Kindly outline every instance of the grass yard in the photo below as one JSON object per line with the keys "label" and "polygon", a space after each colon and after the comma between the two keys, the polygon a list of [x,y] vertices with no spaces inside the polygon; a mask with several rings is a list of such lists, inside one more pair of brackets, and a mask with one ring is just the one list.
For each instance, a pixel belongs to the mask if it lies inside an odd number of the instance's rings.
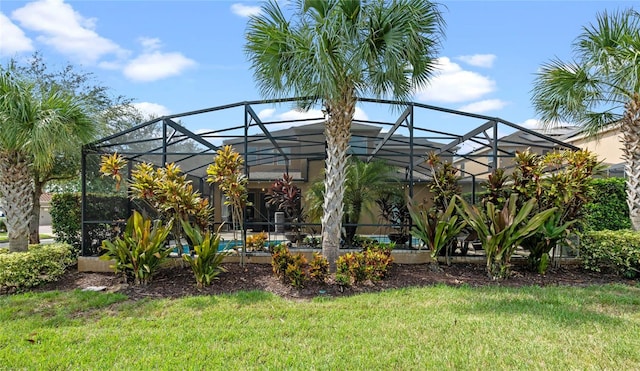
{"label": "grass yard", "polygon": [[336,370],[391,369],[637,369],[640,364],[640,287],[608,285],[583,288],[568,287],[482,288],[440,286],[399,290],[335,299],[319,298],[310,302],[293,302],[262,292],[250,292],[221,296],[205,296],[176,299],[130,301],[121,294],[70,292],[30,293],[0,297],[0,368],[19,369],[328,369]]}
{"label": "grass yard", "polygon": [[[6,242],[10,241],[8,239],[8,233],[6,232],[0,232],[0,243]],[[53,238],[53,236],[49,234],[44,234],[40,233],[39,236],[41,240],[44,239],[48,239]]]}

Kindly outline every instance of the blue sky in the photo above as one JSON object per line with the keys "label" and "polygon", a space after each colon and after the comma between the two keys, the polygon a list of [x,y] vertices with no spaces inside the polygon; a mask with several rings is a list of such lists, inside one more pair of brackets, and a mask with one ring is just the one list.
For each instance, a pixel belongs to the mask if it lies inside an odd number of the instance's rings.
{"label": "blue sky", "polygon": [[[10,58],[25,59],[38,49],[53,68],[62,67],[69,61],[83,71],[94,73],[98,82],[111,88],[113,93],[133,98],[140,109],[159,115],[172,114],[247,100],[262,99],[255,86],[243,48],[247,16],[259,11],[259,2],[217,1],[74,1],[52,0],[22,1],[1,0],[0,5],[0,61],[4,65]],[[530,102],[530,91],[536,70],[555,56],[566,61],[571,58],[571,44],[585,26],[595,21],[596,14],[605,10],[612,11],[640,5],[637,1],[444,1],[442,9],[447,25],[440,61],[440,71],[429,88],[415,93],[415,101],[503,118],[514,123],[535,127],[537,120]],[[222,120],[186,119],[182,122],[195,132],[240,123],[242,116]],[[273,118],[299,115],[286,106],[272,108],[264,107],[260,116]],[[390,112],[376,113],[377,107],[363,106],[357,114],[373,119]]]}

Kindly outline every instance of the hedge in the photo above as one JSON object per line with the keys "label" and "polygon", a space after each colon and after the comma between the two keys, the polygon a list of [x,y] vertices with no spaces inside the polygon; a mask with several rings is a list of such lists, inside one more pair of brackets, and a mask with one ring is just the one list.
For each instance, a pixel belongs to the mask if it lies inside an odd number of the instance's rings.
{"label": "hedge", "polygon": [[74,254],[72,252],[72,246],[68,244],[56,243],[55,244],[37,245],[30,245],[28,252],[0,253],[0,292],[5,293],[19,291],[47,282],[55,281],[63,275],[67,267],[75,262]]}
{"label": "hedge", "polygon": [[584,268],[590,270],[599,272],[604,271],[611,271],[629,278],[635,278],[640,272],[640,233],[630,230],[619,230],[617,231],[588,231],[583,234],[580,243],[580,255]]}
{"label": "hedge", "polygon": [[583,208],[584,215],[583,224],[585,230],[593,230],[597,231],[604,230],[618,230],[631,228],[628,206],[626,202],[627,197],[625,179],[621,178],[603,178],[591,180],[594,188],[594,199]]}

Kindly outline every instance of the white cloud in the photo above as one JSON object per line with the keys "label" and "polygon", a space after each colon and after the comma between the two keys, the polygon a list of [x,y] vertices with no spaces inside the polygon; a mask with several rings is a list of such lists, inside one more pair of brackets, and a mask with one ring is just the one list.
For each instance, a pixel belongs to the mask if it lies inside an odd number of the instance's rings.
{"label": "white cloud", "polygon": [[241,3],[235,3],[231,5],[231,11],[235,14],[239,16],[244,17],[256,16],[260,14],[262,9],[258,6],[251,6],[245,5]]}
{"label": "white cloud", "polygon": [[20,28],[13,23],[12,23],[10,19],[2,13],[0,13],[0,28],[3,32],[0,32],[0,56],[12,56],[16,53],[26,52],[34,50],[32,40],[28,38]]}
{"label": "white cloud", "polygon": [[473,66],[480,67],[491,68],[496,58],[496,56],[492,54],[477,54],[473,55],[466,55],[457,57],[456,59],[460,60],[468,64]]}
{"label": "white cloud", "polygon": [[267,119],[272,117],[276,111],[276,109],[274,108],[267,108],[269,109],[264,109],[259,112],[258,113],[258,117],[262,120]]}
{"label": "white cloud", "polygon": [[63,54],[73,57],[84,63],[95,63],[105,56],[113,55],[119,58],[125,57],[128,52],[112,41],[97,34],[95,30],[97,22],[95,18],[85,18],[62,0],[39,0],[27,4],[21,8],[15,10],[12,14],[12,18],[18,21],[22,27],[39,33],[38,41],[51,46]]}
{"label": "white cloud", "polygon": [[132,104],[136,109],[146,117],[150,119],[153,118],[169,115],[171,113],[169,109],[162,105],[156,103],[146,102],[138,102]]}
{"label": "white cloud", "polygon": [[537,119],[528,119],[521,123],[517,125],[530,129],[541,129],[543,126],[541,121]]}
{"label": "white cloud", "polygon": [[133,81],[146,82],[153,81],[172,76],[178,75],[188,68],[195,66],[196,62],[177,52],[164,53],[157,51],[145,52],[134,59],[128,62],[123,71],[124,75]]}
{"label": "white cloud", "polygon": [[490,99],[471,103],[463,106],[457,109],[464,112],[468,112],[480,114],[485,112],[499,110],[506,106],[509,103],[498,99]]}
{"label": "white cloud", "polygon": [[445,57],[438,58],[439,70],[431,81],[429,86],[416,92],[416,99],[420,101],[424,101],[450,103],[456,103],[469,101],[478,99],[487,94],[496,90],[496,86],[495,82],[489,78],[478,73],[462,69],[458,64],[451,62],[449,58]]}
{"label": "white cloud", "polygon": [[138,40],[142,46],[145,51],[149,52],[154,51],[159,49],[161,45],[161,40],[157,38],[141,37]]}

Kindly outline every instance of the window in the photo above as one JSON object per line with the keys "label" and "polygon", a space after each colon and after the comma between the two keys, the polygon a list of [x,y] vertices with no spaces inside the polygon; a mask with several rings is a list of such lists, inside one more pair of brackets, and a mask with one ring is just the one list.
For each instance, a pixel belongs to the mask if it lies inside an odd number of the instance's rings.
{"label": "window", "polygon": [[358,136],[352,136],[349,142],[349,147],[350,145],[349,152],[350,154],[359,155],[366,155],[368,152],[367,144],[368,145],[367,139],[366,137]]}

